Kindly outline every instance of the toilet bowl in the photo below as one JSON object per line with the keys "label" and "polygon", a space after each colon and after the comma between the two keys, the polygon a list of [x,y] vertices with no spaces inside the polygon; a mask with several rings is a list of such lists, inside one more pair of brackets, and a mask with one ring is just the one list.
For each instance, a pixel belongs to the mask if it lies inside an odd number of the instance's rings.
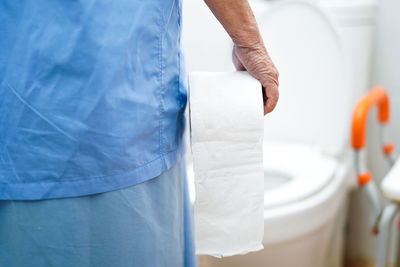
{"label": "toilet bowl", "polygon": [[354,101],[360,99],[371,86],[371,73],[372,59],[374,47],[374,39],[378,7],[378,0],[316,0],[316,4],[321,8],[334,23],[343,44],[348,62],[349,70],[352,73],[351,78],[352,91]]}
{"label": "toilet bowl", "polygon": [[[293,266],[322,267],[342,267],[343,245],[348,193],[353,183],[349,174],[351,162],[348,140],[351,111],[354,95],[348,57],[343,47],[342,39],[332,21],[322,9],[313,3],[304,1],[254,1],[250,2],[258,22],[260,31],[272,59],[280,72],[280,99],[275,111],[265,117],[264,169],[265,177],[264,220],[265,235],[263,240],[264,250],[257,252],[220,259],[207,256],[201,257],[200,263],[206,267],[221,266],[270,266],[289,267]],[[184,6],[183,39],[189,71],[229,71],[233,69],[230,56],[232,45],[229,39],[204,5],[188,2]],[[215,49],[212,45],[205,48],[200,45],[202,39],[205,44],[208,36],[213,36],[211,43],[218,43]],[[201,21],[206,28],[199,27],[193,32],[190,25],[194,25],[196,21]],[[207,52],[212,47],[211,55]]]}

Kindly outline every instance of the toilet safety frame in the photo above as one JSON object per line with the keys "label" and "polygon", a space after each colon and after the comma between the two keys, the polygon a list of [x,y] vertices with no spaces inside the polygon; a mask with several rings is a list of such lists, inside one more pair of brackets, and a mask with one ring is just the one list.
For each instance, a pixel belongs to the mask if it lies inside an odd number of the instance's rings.
{"label": "toilet safety frame", "polygon": [[388,141],[386,133],[386,127],[390,118],[390,104],[388,95],[386,91],[383,87],[375,87],[362,97],[354,109],[352,123],[352,133],[351,144],[354,151],[355,163],[355,169],[357,173],[357,179],[359,187],[369,201],[373,218],[372,233],[378,236],[377,252],[376,257],[376,267],[387,267],[390,263],[395,267],[397,247],[398,226],[396,223],[400,209],[400,203],[393,202],[385,207],[381,197],[381,193],[373,179],[371,174],[367,167],[365,156],[366,140],[366,127],[368,115],[372,107],[377,107],[377,118],[380,125],[380,138],[382,151],[391,167],[395,163],[394,153],[394,144]]}

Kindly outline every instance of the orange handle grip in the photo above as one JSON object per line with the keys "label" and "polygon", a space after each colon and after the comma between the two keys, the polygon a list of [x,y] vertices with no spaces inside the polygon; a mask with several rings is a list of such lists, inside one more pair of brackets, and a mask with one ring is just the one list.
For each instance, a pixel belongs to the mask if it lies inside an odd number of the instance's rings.
{"label": "orange handle grip", "polygon": [[352,138],[351,142],[354,149],[359,150],[365,147],[366,126],[368,114],[371,108],[376,105],[378,109],[378,120],[381,124],[385,124],[389,121],[390,113],[390,109],[389,98],[387,92],[381,87],[376,87],[367,93],[357,104],[353,113],[352,126]]}

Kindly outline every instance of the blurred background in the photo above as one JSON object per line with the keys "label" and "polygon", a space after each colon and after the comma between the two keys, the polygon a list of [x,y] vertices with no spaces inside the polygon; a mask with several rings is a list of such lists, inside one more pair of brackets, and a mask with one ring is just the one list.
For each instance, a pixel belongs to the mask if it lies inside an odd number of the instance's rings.
{"label": "blurred background", "polygon": [[[281,95],[275,114],[265,116],[265,226],[264,251],[222,259],[200,257],[201,266],[308,266],[375,266],[376,237],[370,235],[370,208],[363,194],[357,189],[353,155],[349,140],[352,111],[358,100],[374,86],[381,85],[388,91],[391,104],[391,119],[388,128],[388,136],[396,145],[400,145],[400,0],[322,0],[318,1],[250,0],[268,51],[280,71]],[[185,0],[183,10],[183,42],[188,71],[234,71],[231,61],[232,42],[202,0]],[[379,128],[375,108],[368,118],[366,163],[378,185],[391,167],[381,153]],[[292,174],[285,173],[283,169],[292,170]]]}

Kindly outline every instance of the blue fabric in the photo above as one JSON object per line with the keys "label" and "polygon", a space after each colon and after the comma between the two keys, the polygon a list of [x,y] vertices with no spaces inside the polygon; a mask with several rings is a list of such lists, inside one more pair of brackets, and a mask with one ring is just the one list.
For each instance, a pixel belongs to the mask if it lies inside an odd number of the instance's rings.
{"label": "blue fabric", "polygon": [[47,266],[78,267],[137,267],[196,267],[196,259],[194,252],[190,206],[185,179],[185,170],[183,162],[175,166],[158,177],[134,186],[110,192],[88,196],[72,198],[31,201],[0,201],[0,266],[15,267],[42,267]]}
{"label": "blue fabric", "polygon": [[186,90],[184,69],[182,65],[180,44],[181,18],[181,0],[87,0],[81,1],[59,0],[1,0],[0,8],[0,200],[31,200],[79,196],[115,190],[136,184],[157,176],[178,162],[182,154],[183,113],[186,103]]}

